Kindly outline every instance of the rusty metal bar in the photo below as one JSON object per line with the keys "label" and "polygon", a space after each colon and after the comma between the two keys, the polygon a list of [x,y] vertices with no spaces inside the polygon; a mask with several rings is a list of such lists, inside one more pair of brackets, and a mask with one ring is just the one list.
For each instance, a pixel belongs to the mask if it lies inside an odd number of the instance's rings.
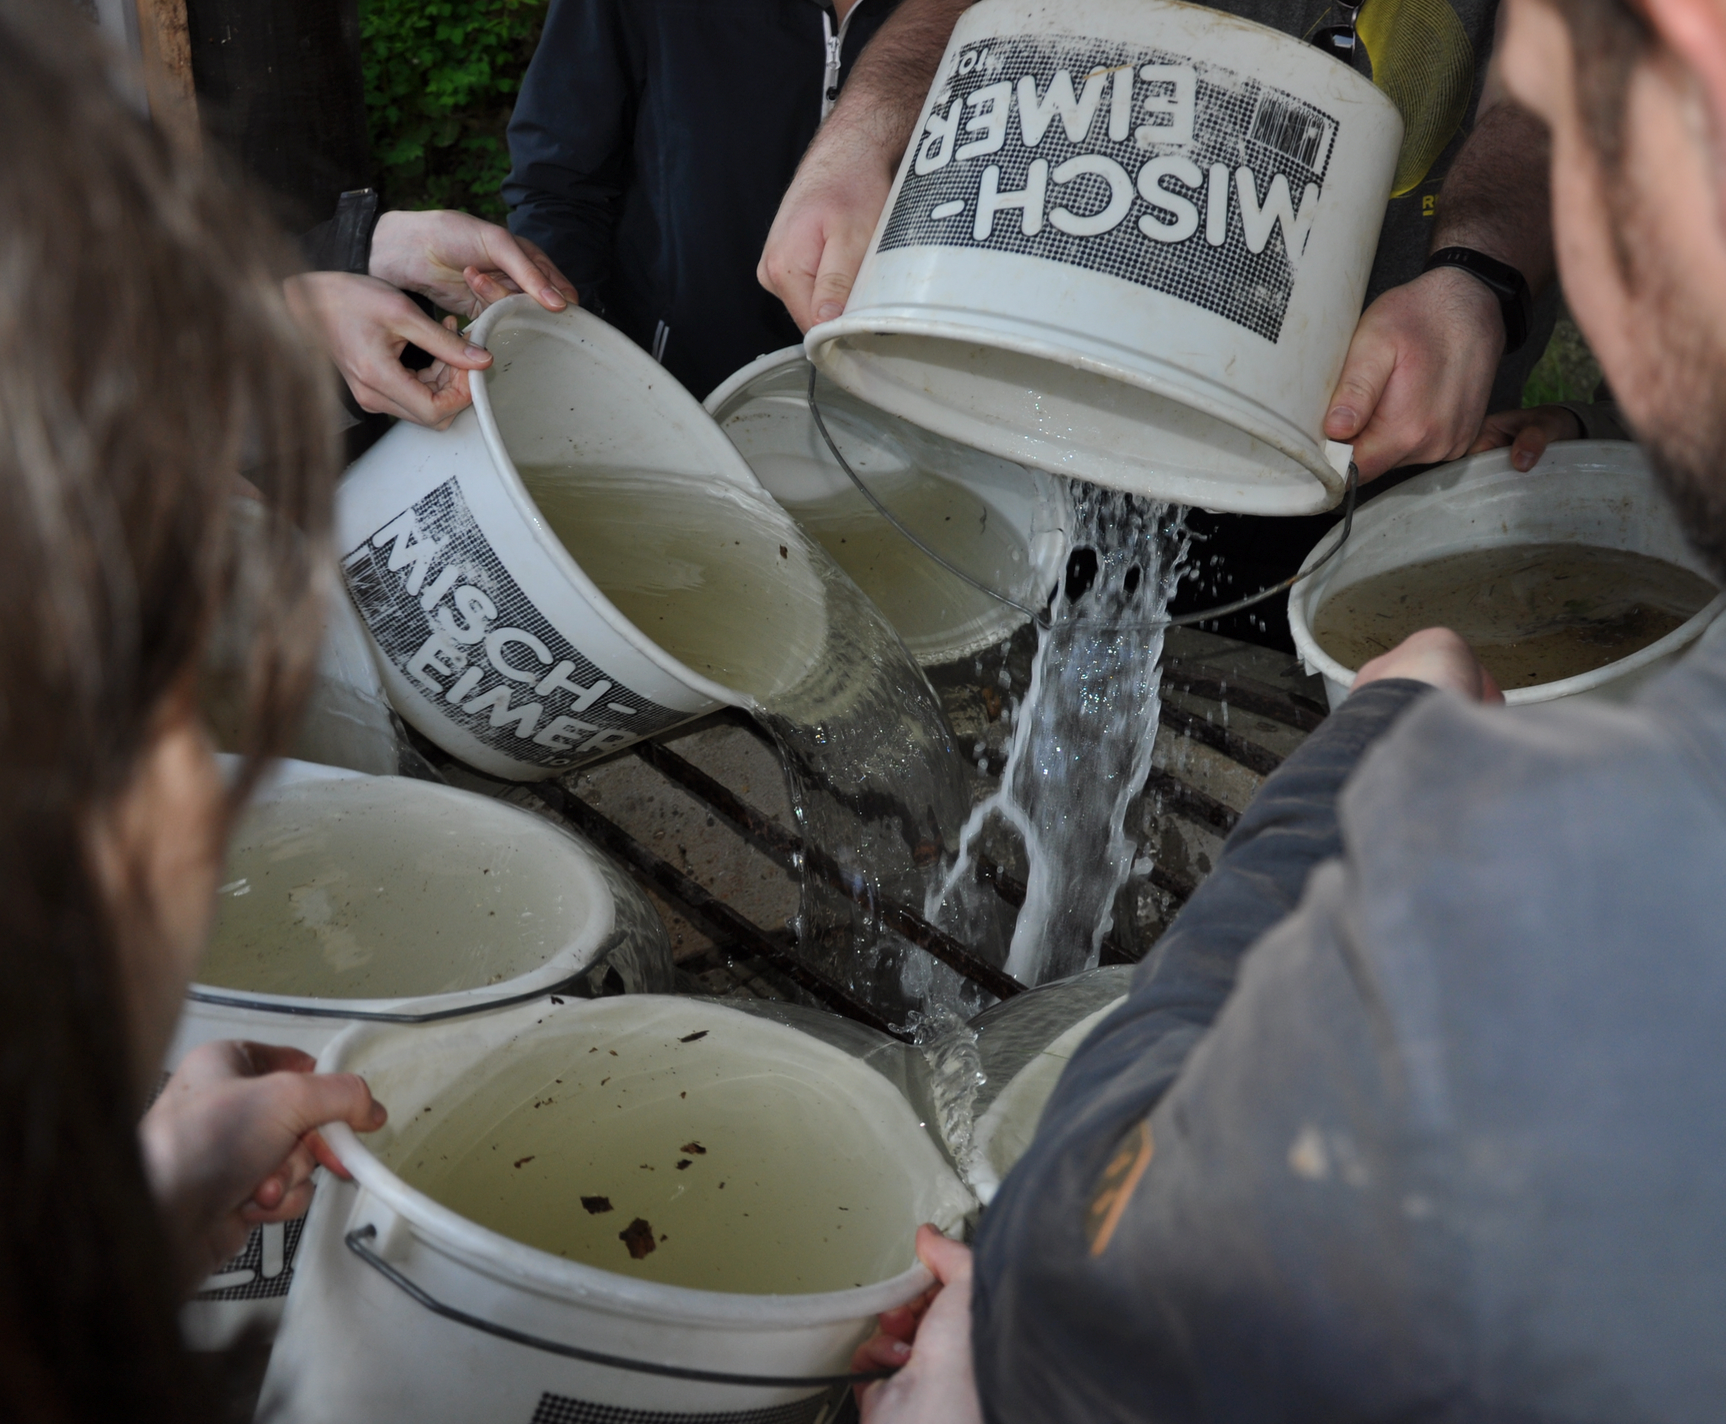
{"label": "rusty metal bar", "polygon": [[788,869],[802,856],[810,870],[845,897],[877,914],[885,925],[1000,999],[1023,993],[1024,986],[909,909],[887,902],[873,902],[826,852],[804,849],[800,836],[754,808],[714,778],[664,746],[651,741],[635,744],[635,753],[656,770],[706,804],[767,855]]}
{"label": "rusty metal bar", "polygon": [[1164,688],[1218,701],[1266,717],[1302,732],[1311,732],[1320,725],[1328,714],[1321,704],[1293,692],[1252,678],[1242,677],[1207,666],[1171,659],[1164,662]]}
{"label": "rusty metal bar", "polygon": [[1281,764],[1282,758],[1272,751],[1206,719],[1202,716],[1164,701],[1160,706],[1159,719],[1163,725],[1221,753],[1230,759],[1262,776],[1269,776]]}
{"label": "rusty metal bar", "polygon": [[904,1041],[910,1040],[865,1004],[772,940],[765,931],[699,884],[656,855],[591,806],[555,783],[542,782],[529,785],[527,789],[672,900],[715,940],[732,942],[739,948],[766,961],[837,1012]]}
{"label": "rusty metal bar", "polygon": [[1207,826],[1224,836],[1230,835],[1239,821],[1240,813],[1224,803],[1187,784],[1166,770],[1154,767],[1147,777],[1143,791],[1158,798],[1166,807],[1184,818]]}

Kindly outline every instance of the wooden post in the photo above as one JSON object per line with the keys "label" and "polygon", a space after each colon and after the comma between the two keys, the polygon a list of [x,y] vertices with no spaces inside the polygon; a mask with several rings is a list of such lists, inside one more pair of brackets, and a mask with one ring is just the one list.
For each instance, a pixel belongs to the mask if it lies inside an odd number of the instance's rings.
{"label": "wooden post", "polygon": [[152,119],[177,139],[196,149],[199,145],[198,111],[194,85],[186,0],[135,0],[138,19],[144,76]]}

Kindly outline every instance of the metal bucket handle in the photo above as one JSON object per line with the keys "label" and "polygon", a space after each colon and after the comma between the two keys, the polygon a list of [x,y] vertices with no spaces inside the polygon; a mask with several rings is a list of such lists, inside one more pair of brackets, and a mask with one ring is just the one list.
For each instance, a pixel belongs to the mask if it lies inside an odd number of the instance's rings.
{"label": "metal bucket handle", "polygon": [[789,1377],[739,1374],[690,1368],[637,1360],[549,1340],[477,1317],[439,1300],[371,1250],[366,1243],[377,1238],[377,1226],[369,1224],[347,1233],[343,1242],[353,1254],[422,1307],[453,1322],[508,1341],[551,1354],[624,1371],[696,1382],[761,1387],[812,1387],[874,1383],[898,1373],[892,1369],[836,1374]]}
{"label": "metal bucket handle", "polygon": [[[816,399],[817,368],[811,361],[807,397],[808,408],[829,451],[847,477],[876,511],[905,539],[936,564],[982,594],[1027,616],[1043,630],[1053,626],[1049,606],[1037,610],[995,589],[950,562],[905,525],[861,480],[839,449],[826,424]],[[1140,627],[1179,627],[1202,623],[1248,609],[1286,590],[1322,566],[1339,553],[1351,534],[1359,482],[1358,468],[1351,459],[1348,469],[1341,536],[1330,550],[1312,566],[1244,598],[1186,614],[1154,620]]]}

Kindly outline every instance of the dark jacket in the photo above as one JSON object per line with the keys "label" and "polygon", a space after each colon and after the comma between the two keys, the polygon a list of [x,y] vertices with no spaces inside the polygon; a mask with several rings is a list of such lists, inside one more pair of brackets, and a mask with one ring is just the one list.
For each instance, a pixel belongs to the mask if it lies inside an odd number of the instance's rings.
{"label": "dark jacket", "polygon": [[801,339],[780,301],[758,285],[755,271],[777,206],[824,112],[824,91],[838,88],[829,70],[825,34],[832,28],[842,37],[838,82],[898,0],[859,0],[839,32],[830,5],[811,0],[553,0],[543,35],[524,82],[508,133],[513,167],[504,189],[512,231],[539,244],[578,287],[583,302],[656,355],[698,398],[755,357]]}
{"label": "dark jacket", "polygon": [[1717,625],[1683,664],[1626,707],[1576,701],[1547,707],[1479,708],[1406,682],[1382,682],[1350,698],[1262,788],[1208,880],[1138,974],[1132,995],[1072,1057],[1032,1144],[984,1216],[978,1244],[974,1328],[978,1384],[990,1424],[1048,1421],[1493,1420],[1711,1421],[1726,1393],[1726,625]]}

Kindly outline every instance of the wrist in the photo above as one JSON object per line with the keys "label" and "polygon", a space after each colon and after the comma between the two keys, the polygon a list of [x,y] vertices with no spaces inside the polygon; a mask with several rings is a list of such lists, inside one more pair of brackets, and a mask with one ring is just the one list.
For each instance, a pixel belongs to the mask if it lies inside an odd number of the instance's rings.
{"label": "wrist", "polygon": [[1506,353],[1518,350],[1526,342],[1532,319],[1532,294],[1528,282],[1516,267],[1476,248],[1459,245],[1438,247],[1428,258],[1422,272],[1453,271],[1462,273],[1479,285],[1496,303],[1500,315]]}

